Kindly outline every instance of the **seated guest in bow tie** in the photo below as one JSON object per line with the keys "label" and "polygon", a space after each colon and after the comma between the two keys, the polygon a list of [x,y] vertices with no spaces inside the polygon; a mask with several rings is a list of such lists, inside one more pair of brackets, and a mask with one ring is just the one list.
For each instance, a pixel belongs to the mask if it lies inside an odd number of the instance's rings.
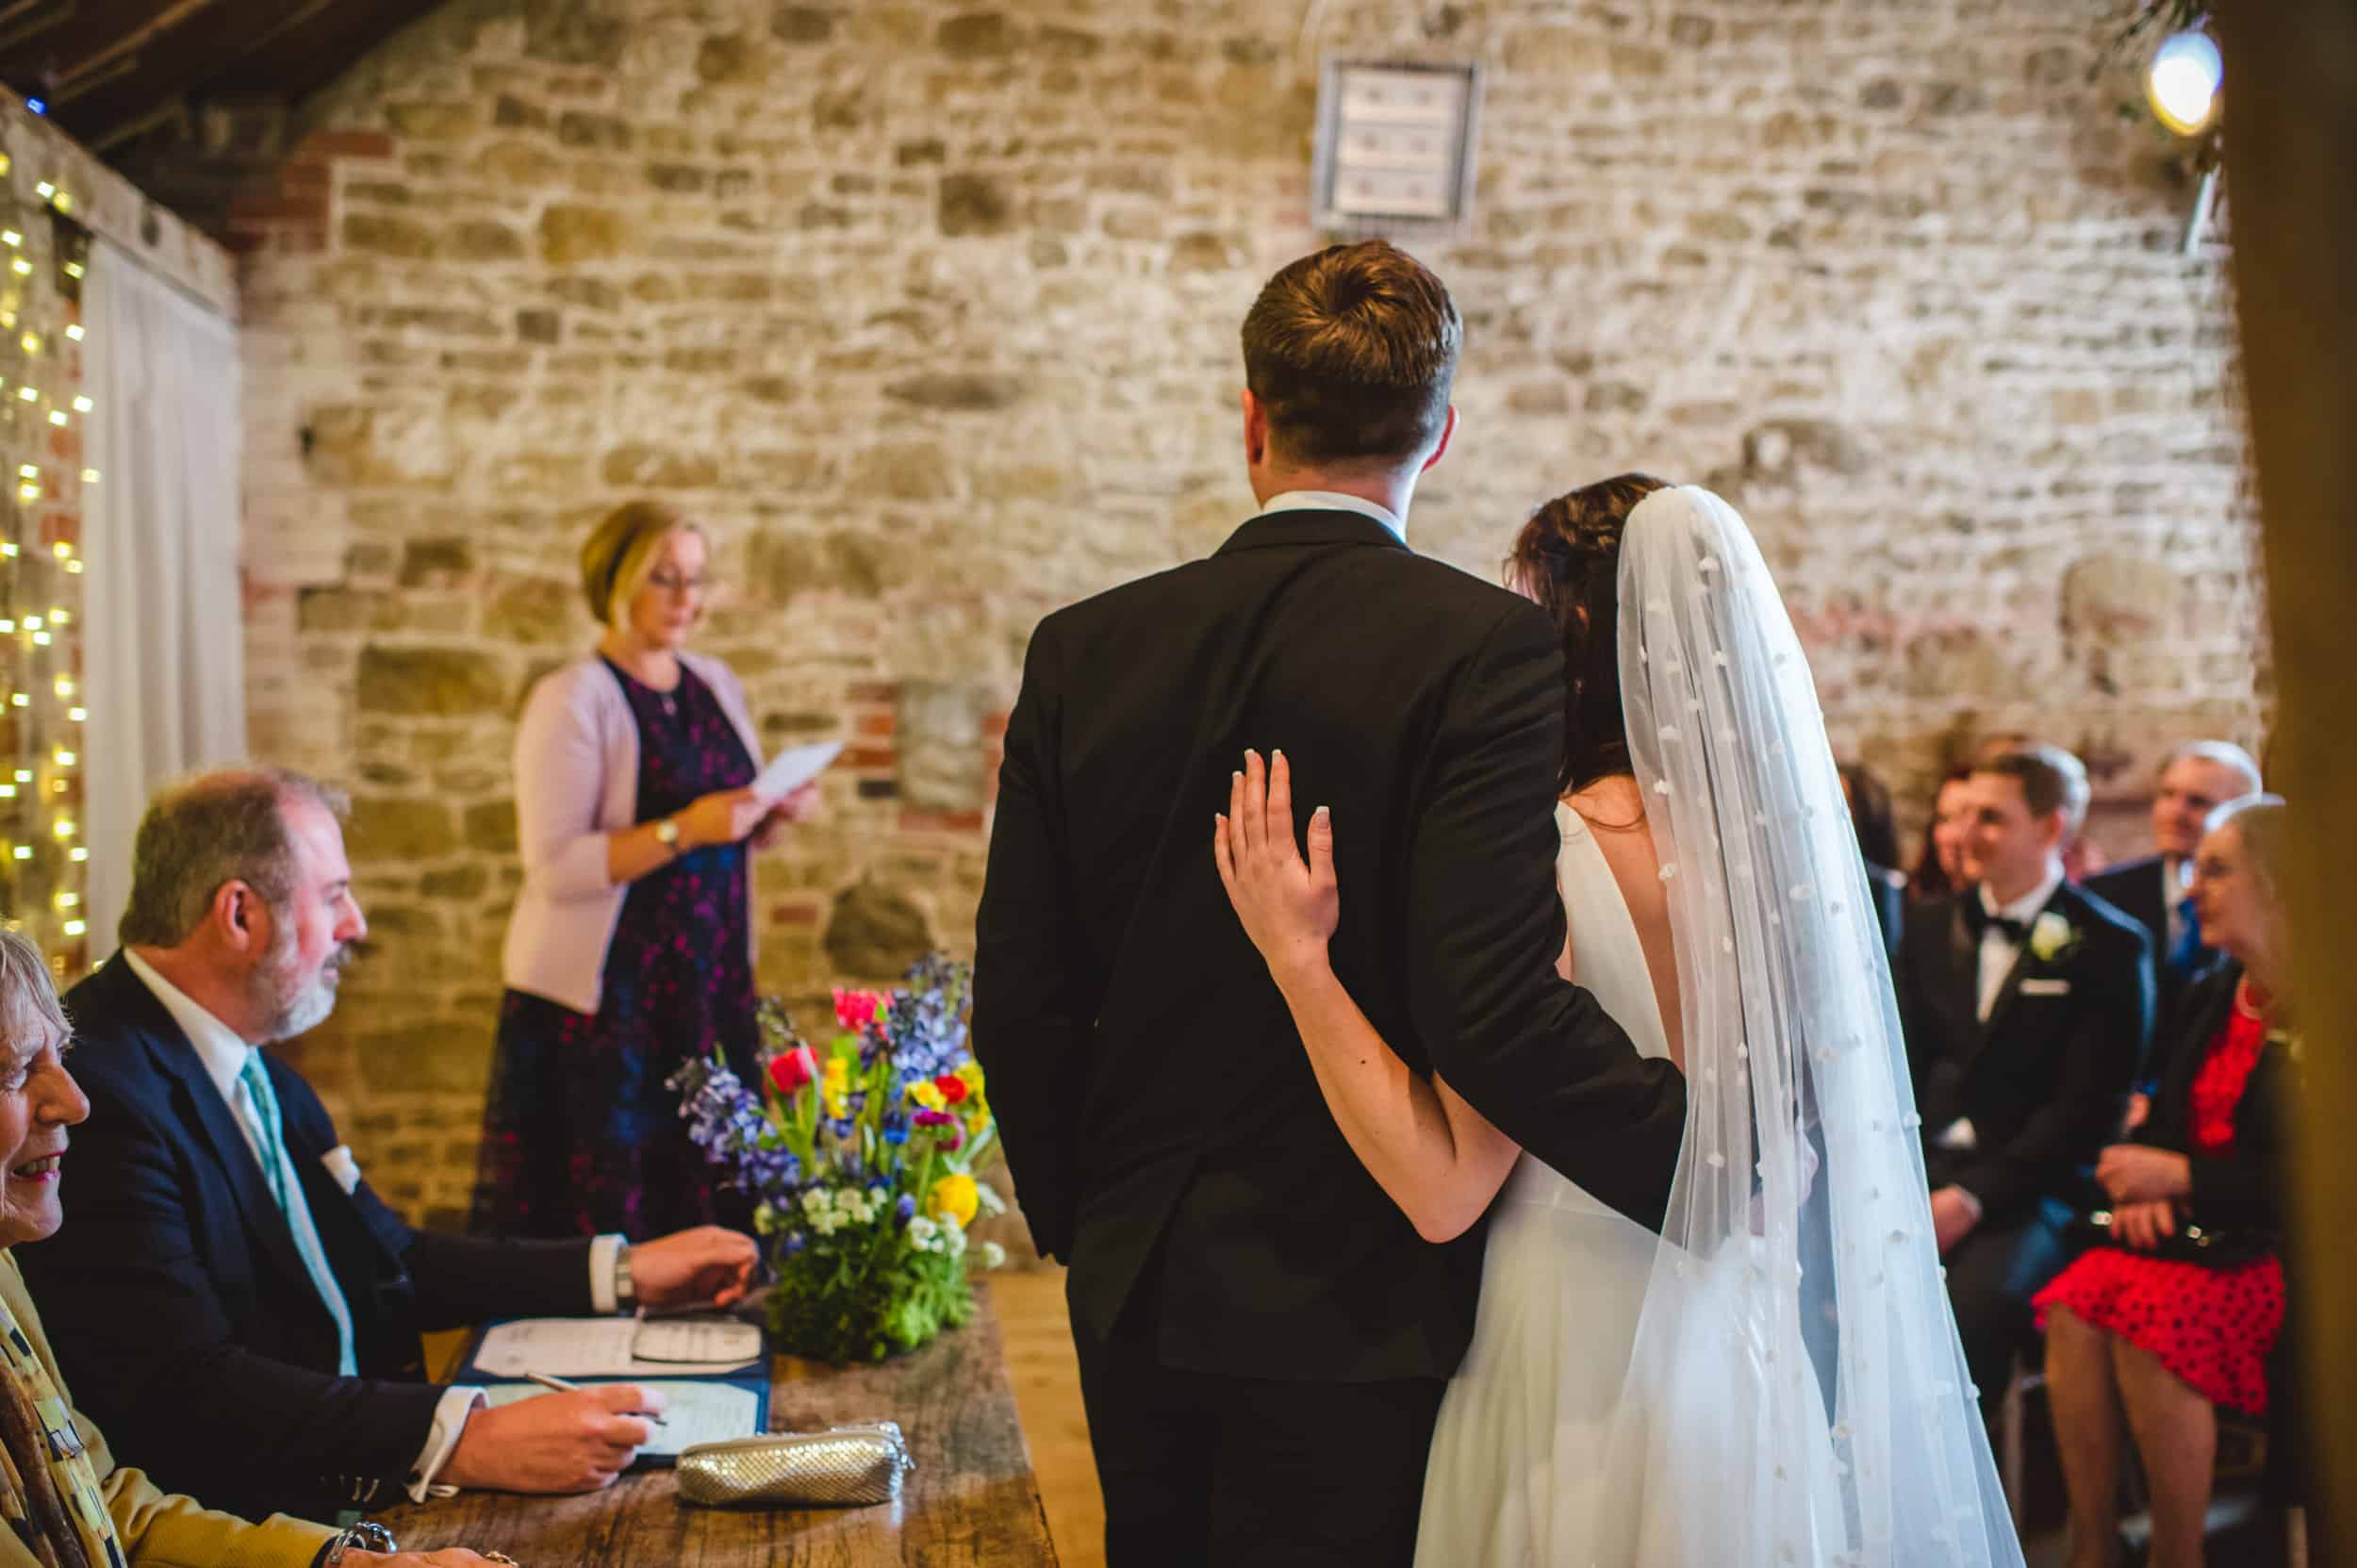
{"label": "seated guest in bow tie", "polygon": [[[2167,1016],[2180,993],[2217,961],[2217,951],[2204,940],[2189,884],[2192,860],[2210,814],[2224,802],[2257,792],[2263,787],[2258,766],[2245,750],[2226,741],[2197,741],[2178,748],[2164,767],[2151,812],[2155,853],[2116,867],[2085,882],[2086,889],[2144,924],[2152,941],[2161,1014]],[[2159,1077],[2167,1065],[2157,1060],[2148,1065],[2147,1079]]]}
{"label": "seated guest in bow tie", "polygon": [[[2118,1509],[2123,1416],[2151,1491],[2152,1568],[2200,1568],[2217,1451],[2218,1405],[2264,1417],[2270,1400],[2267,1362],[2284,1320],[2286,1286],[2275,1241],[2286,1230],[2287,1136],[2299,1098],[2299,1056],[2292,1042],[2287,933],[2279,892],[2286,810],[2279,797],[2251,795],[2218,808],[2192,860],[2202,927],[2224,955],[2208,974],[2184,989],[2162,1028],[2168,1066],[2149,1122],[2128,1141],[2104,1149],[2095,1170],[2111,1213],[2111,1244],[2085,1251],[2036,1298],[2047,1333],[2047,1384],[2070,1506],[2071,1568],[2107,1568],[2118,1559]],[[2184,1245],[2195,1227],[2206,1235],[2206,1248]]]}
{"label": "seated guest in bow tie", "polygon": [[1969,817],[1962,868],[1973,885],[1943,904],[1920,904],[1904,929],[1894,979],[1925,1143],[1932,1215],[1968,1363],[1987,1405],[2002,1395],[2011,1349],[2027,1327],[2030,1297],[2065,1263],[2065,1232],[2086,1171],[2114,1132],[2151,1034],[2154,1006],[2148,939],[2134,920],[2064,882],[2063,849],[2083,820],[2089,794],[2084,767],[2061,749],[2036,744],[1978,758],[1965,786]]}
{"label": "seated guest in bow tie", "polygon": [[608,1483],[647,1439],[659,1396],[624,1386],[545,1395],[489,1410],[473,1390],[424,1383],[420,1332],[502,1315],[568,1315],[736,1299],[746,1290],[756,1253],[749,1237],[707,1228],[625,1248],[618,1237],[532,1244],[414,1230],[370,1190],[309,1084],[263,1046],[303,1034],[332,1012],[341,968],[365,932],[341,839],[342,796],[292,771],[213,774],[160,794],[139,826],[121,951],[65,999],[77,1036],[74,1066],[93,1111],[75,1147],[76,1224],[25,1256],[26,1278],[48,1309],[58,1352],[93,1415],[165,1485],[246,1515],[384,1506],[439,1484],[533,1492],[589,1491]]}
{"label": "seated guest in bow tie", "polygon": [[[62,1061],[69,1034],[43,957],[33,944],[13,931],[0,930],[0,1568],[311,1568],[348,1542],[327,1527],[277,1515],[255,1524],[208,1510],[190,1496],[166,1494],[139,1470],[121,1466],[98,1428],[76,1409],[17,1265],[15,1247],[55,1236],[62,1223],[66,1154],[91,1106]],[[426,1556],[346,1551],[338,1560],[356,1568],[487,1568],[492,1560],[454,1548]],[[191,1410],[187,1418],[201,1423],[207,1412]]]}

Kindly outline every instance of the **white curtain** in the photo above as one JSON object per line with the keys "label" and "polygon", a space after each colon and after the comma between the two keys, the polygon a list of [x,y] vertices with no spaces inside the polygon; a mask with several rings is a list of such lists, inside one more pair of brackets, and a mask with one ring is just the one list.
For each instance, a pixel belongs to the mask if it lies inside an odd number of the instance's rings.
{"label": "white curtain", "polygon": [[83,615],[88,903],[91,953],[107,954],[129,888],[132,834],[152,787],[173,775],[241,758],[246,741],[239,550],[240,395],[236,326],[145,270],[133,256],[94,239],[84,288],[84,383],[94,404],[87,422],[86,460],[101,476],[83,489],[86,569]]}

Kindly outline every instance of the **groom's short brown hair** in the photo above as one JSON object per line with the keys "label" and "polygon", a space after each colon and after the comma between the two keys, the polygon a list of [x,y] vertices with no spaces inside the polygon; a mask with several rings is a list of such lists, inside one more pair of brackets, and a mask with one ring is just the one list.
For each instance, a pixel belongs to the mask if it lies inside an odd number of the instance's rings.
{"label": "groom's short brown hair", "polygon": [[1439,440],[1444,426],[1463,325],[1441,279],[1411,256],[1382,239],[1328,248],[1288,264],[1267,283],[1248,313],[1241,331],[1247,386],[1266,410],[1272,444],[1293,463],[1400,462],[1424,454]]}

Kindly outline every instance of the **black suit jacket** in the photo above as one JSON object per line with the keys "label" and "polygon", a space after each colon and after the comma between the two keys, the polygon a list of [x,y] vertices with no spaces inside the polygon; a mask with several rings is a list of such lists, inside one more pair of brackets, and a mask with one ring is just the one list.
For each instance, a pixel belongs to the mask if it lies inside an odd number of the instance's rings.
{"label": "black suit jacket", "polygon": [[337,1331],[232,1112],[171,1014],[119,955],[66,995],[75,1043],[69,1065],[91,1102],[91,1117],[73,1132],[63,1190],[67,1220],[57,1235],[16,1252],[79,1405],[107,1431],[118,1451],[170,1491],[192,1494],[213,1507],[257,1519],[276,1510],[309,1516],[394,1502],[426,1440],[441,1390],[423,1382],[420,1329],[451,1328],[493,1315],[581,1314],[591,1311],[586,1242],[498,1243],[411,1229],[363,1183],[347,1196],[321,1161],[341,1141],[317,1096],[291,1067],[264,1051],[286,1138],[326,1257],[351,1309],[358,1377],[338,1378]]}
{"label": "black suit jacket", "polygon": [[[1985,1024],[1977,1016],[1980,943],[1964,912],[1978,891],[1919,905],[1902,938],[1895,981],[1932,1185],[1960,1184],[1982,1201],[1985,1226],[2017,1218],[2042,1198],[2075,1206],[2086,1169],[2114,1135],[2151,1033],[2155,1004],[2148,938],[2134,921],[2099,900],[2064,883],[2045,907],[2068,919],[2079,934],[2074,949],[2043,963],[2025,942]],[[1939,1148],[1935,1140],[1960,1117],[1972,1121],[1977,1147],[1962,1151]]]}
{"label": "black suit jacket", "polygon": [[[2148,932],[2155,975],[2159,1017],[2168,1020],[2189,982],[2168,966],[2170,903],[2164,886],[2162,857],[2155,855],[2123,863],[2085,880],[2085,889],[2137,921]],[[2155,1048],[2145,1070],[2148,1081],[2158,1079],[2167,1069],[2167,1039],[2156,1035]],[[2199,981],[2222,959],[2217,950],[2204,946],[2197,949],[2192,979]]]}
{"label": "black suit jacket", "polygon": [[1563,686],[1558,639],[1531,603],[1409,551],[1377,521],[1344,511],[1299,511],[1252,520],[1211,557],[1121,587],[1050,616],[1035,630],[1008,732],[978,933],[973,1032],[1024,1210],[1041,1250],[1069,1260],[1068,1293],[1083,1332],[1109,1334],[1150,1262],[1160,1283],[1145,1296],[1165,1363],[1252,1377],[1343,1380],[1448,1375],[1460,1359],[1472,1320],[1480,1240],[1427,1246],[1355,1159],[1328,1114],[1280,996],[1226,899],[1211,857],[1211,831],[1245,747],[1287,751],[1300,817],[1320,803],[1332,808],[1343,909],[1330,950],[1338,975],[1392,1048],[1417,1072],[1437,1071],[1518,1143],[1635,1219],[1658,1228],[1683,1130],[1684,1081],[1667,1062],[1645,1062],[1595,1002],[1554,973],[1566,925],[1553,876]]}
{"label": "black suit jacket", "polygon": [[2188,1154],[2191,1179],[2190,1207],[2192,1221],[2211,1230],[2255,1229],[2281,1234],[2284,1230],[2283,1196],[2290,1186],[2288,1166],[2298,1068],[2281,1037],[2270,1037],[2250,1075],[2233,1114],[2233,1143],[2224,1155],[2195,1154],[2192,1137],[2192,1086],[2208,1056],[2211,1044],[2232,1016],[2234,994],[2243,973],[2240,966],[2226,960],[2187,988],[2156,1038],[2156,1050],[2166,1050],[2167,1071],[2152,1098],[2150,1115],[2130,1141]]}

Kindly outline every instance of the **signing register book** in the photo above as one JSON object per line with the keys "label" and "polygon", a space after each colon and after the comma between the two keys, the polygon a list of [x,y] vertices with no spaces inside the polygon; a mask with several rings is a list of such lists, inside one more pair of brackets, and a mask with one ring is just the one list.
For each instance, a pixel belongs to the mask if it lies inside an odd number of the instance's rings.
{"label": "signing register book", "polygon": [[766,1429],[770,1371],[760,1328],[723,1313],[706,1312],[679,1316],[508,1319],[487,1324],[470,1343],[456,1381],[481,1386],[494,1407],[540,1395],[546,1388],[531,1379],[535,1374],[585,1387],[619,1382],[661,1390],[668,1402],[664,1414],[632,1468],[669,1467],[682,1450],[694,1444],[755,1435]]}

